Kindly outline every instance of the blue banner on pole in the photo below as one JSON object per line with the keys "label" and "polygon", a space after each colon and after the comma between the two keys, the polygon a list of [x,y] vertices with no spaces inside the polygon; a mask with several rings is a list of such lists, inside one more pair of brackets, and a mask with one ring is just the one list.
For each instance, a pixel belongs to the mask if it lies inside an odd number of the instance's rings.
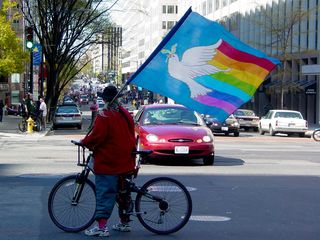
{"label": "blue banner on pole", "polygon": [[33,51],[33,65],[35,66],[39,66],[41,64],[42,60],[42,46],[40,44],[36,43],[34,46]]}

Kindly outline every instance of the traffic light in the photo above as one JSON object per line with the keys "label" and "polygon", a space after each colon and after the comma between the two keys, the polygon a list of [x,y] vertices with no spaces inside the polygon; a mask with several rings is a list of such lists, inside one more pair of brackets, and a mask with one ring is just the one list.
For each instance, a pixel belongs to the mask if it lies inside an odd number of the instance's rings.
{"label": "traffic light", "polygon": [[28,49],[32,49],[34,44],[33,41],[33,27],[29,26],[27,27],[26,28],[26,48]]}

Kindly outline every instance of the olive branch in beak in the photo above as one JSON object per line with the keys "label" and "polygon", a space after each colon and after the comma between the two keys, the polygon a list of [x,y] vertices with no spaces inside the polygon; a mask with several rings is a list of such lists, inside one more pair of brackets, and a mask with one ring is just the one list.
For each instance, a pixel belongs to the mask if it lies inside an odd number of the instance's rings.
{"label": "olive branch in beak", "polygon": [[173,57],[176,51],[177,44],[173,44],[175,45],[172,45],[171,50],[163,49],[162,48],[161,53],[166,54],[167,54],[166,62],[167,62],[169,58]]}

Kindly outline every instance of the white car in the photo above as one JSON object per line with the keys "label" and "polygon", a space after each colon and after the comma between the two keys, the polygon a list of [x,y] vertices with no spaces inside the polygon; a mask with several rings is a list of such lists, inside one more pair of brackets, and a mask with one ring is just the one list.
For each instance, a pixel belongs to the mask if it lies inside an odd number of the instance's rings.
{"label": "white car", "polygon": [[259,132],[262,136],[266,132],[273,136],[278,133],[284,133],[290,135],[297,134],[301,137],[305,137],[305,133],[308,129],[308,121],[304,120],[302,115],[299,111],[285,110],[270,110],[265,116],[260,119],[259,126]]}
{"label": "white car", "polygon": [[97,101],[98,106],[99,104],[99,111],[100,111],[104,108],[105,104],[105,102],[101,99],[98,98]]}

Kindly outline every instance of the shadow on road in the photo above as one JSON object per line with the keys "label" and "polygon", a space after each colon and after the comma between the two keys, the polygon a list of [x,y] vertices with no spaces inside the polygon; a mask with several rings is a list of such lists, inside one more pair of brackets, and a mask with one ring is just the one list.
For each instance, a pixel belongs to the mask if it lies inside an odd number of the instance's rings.
{"label": "shadow on road", "polygon": [[[165,166],[196,166],[194,167],[200,166],[198,167],[203,166],[203,160],[201,159],[191,159],[191,160],[183,158],[181,159],[173,159],[167,158],[165,159],[153,159],[148,162],[148,164],[162,165]],[[244,161],[240,159],[236,158],[230,158],[218,156],[215,156],[214,166],[236,166],[243,165]]]}

